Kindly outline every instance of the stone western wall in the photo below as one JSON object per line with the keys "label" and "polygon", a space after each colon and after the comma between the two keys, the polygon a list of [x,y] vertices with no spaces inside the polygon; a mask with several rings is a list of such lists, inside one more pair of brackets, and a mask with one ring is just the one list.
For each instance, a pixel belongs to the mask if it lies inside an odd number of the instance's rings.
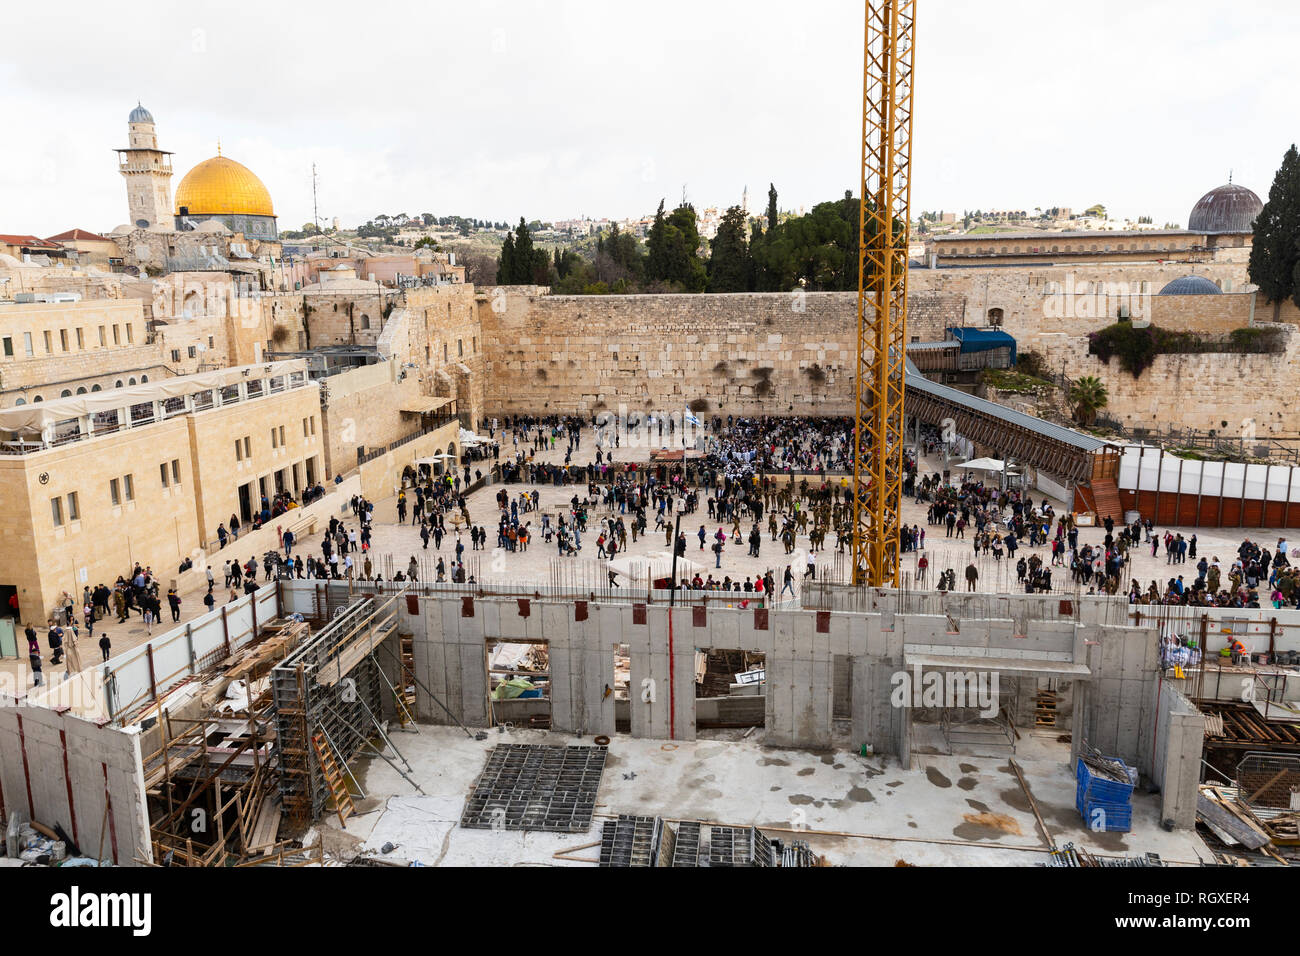
{"label": "stone western wall", "polygon": [[[856,328],[856,293],[598,296],[550,296],[534,290],[506,290],[504,295],[485,297],[478,308],[485,345],[486,408],[495,412],[586,413],[627,405],[629,410],[657,409],[671,413],[687,407],[700,414],[844,414],[850,407]],[[924,293],[914,298],[917,333],[927,338],[939,336],[944,325],[961,324],[961,297]]]}
{"label": "stone western wall", "polygon": [[[479,318],[483,328],[485,407],[489,413],[559,414],[652,409],[670,413],[689,407],[698,414],[845,414],[851,410],[856,293],[611,296],[551,296],[543,288],[502,288],[479,296]],[[1067,282],[1064,272],[1038,283],[1000,270],[917,270],[909,300],[909,340],[938,340],[948,325],[986,325],[986,302],[1002,302],[1004,328],[1017,338],[1021,348],[1038,351],[1052,370],[1064,368],[1068,376],[1098,375],[1109,387],[1112,401],[1106,413],[1131,427],[1150,428],[1171,423],[1174,407],[1186,428],[1221,428],[1254,417],[1260,437],[1283,432],[1290,403],[1264,402],[1265,396],[1290,395],[1296,345],[1292,335],[1285,353],[1252,355],[1214,354],[1160,356],[1155,367],[1137,379],[1087,354],[1087,334],[1112,323],[1115,298],[1097,297],[1098,276],[1078,275]],[[1175,275],[1160,276],[1162,265],[1129,277],[1137,293],[1131,302],[1158,325],[1218,335],[1272,319],[1272,306],[1259,303],[1255,293],[1179,296],[1151,294]],[[1292,304],[1283,309],[1283,321],[1300,323],[1300,315]],[[938,275],[943,289],[925,288]]]}

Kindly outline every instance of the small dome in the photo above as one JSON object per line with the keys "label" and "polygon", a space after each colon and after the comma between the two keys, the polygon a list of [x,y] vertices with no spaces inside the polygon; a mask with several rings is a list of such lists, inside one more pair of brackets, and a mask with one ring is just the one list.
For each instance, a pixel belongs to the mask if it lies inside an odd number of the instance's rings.
{"label": "small dome", "polygon": [[1196,275],[1187,275],[1172,280],[1160,290],[1159,295],[1216,295],[1221,294],[1220,288],[1212,281],[1202,276]]}
{"label": "small dome", "polygon": [[126,235],[132,232],[135,227],[129,224],[121,224],[113,229],[110,234],[112,236]]}
{"label": "small dome", "polygon": [[129,123],[143,123],[154,124],[154,119],[151,113],[138,102],[137,107],[132,110],[129,116]]}
{"label": "small dome", "polygon": [[226,157],[219,155],[198,164],[186,174],[177,188],[174,199],[176,215],[181,215],[182,207],[187,208],[189,217],[208,218],[218,215],[238,214],[275,217],[270,195],[259,178],[246,167]]}
{"label": "small dome", "polygon": [[1214,189],[1204,195],[1193,208],[1189,217],[1188,231],[1210,234],[1231,233],[1247,233],[1252,231],[1254,221],[1262,209],[1263,203],[1253,191],[1245,187],[1230,183]]}

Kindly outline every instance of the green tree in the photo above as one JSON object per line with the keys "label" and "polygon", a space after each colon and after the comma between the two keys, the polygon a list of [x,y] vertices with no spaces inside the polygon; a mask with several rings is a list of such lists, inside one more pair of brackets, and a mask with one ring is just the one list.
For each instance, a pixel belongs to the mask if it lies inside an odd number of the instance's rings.
{"label": "green tree", "polygon": [[765,247],[765,237],[760,222],[756,221],[751,224],[747,262],[746,289],[751,292],[760,290],[763,277],[761,263]]}
{"label": "green tree", "polygon": [[515,249],[514,236],[513,232],[507,232],[500,254],[496,281],[500,284],[512,284],[515,266]]}
{"label": "green tree", "polygon": [[1300,157],[1296,145],[1292,144],[1275,176],[1268,199],[1255,221],[1248,271],[1250,280],[1257,285],[1267,301],[1273,302],[1275,322],[1279,315],[1281,305],[1289,296],[1300,306]]}
{"label": "green tree", "polygon": [[1075,381],[1069,388],[1068,399],[1072,407],[1072,415],[1077,423],[1085,426],[1091,424],[1095,421],[1098,411],[1108,405],[1108,393],[1105,385],[1096,376],[1083,376]]}
{"label": "green tree", "polygon": [[778,196],[773,183],[769,183],[767,215],[767,227],[769,232],[775,229],[778,223],[778,207],[777,202]]}
{"label": "green tree", "polygon": [[817,291],[849,291],[857,288],[857,263],[859,240],[859,201],[847,190],[842,200],[817,204],[807,215],[789,218],[766,233],[761,249],[751,251],[758,259],[759,291],[787,291],[798,285]]}
{"label": "green tree", "polygon": [[703,292],[708,282],[707,269],[699,254],[701,244],[695,211],[689,203],[684,203],[665,216],[662,200],[647,240],[648,252],[646,267],[646,281],[680,289],[687,292]]}
{"label": "green tree", "polygon": [[661,199],[653,222],[647,236],[647,251],[646,276],[651,281],[661,280],[668,273],[668,225],[665,213],[665,201]]}
{"label": "green tree", "polygon": [[524,217],[521,216],[519,223],[514,232],[514,253],[512,259],[512,265],[510,283],[515,284],[525,285],[531,283],[534,269],[534,247],[530,231]]}
{"label": "green tree", "polygon": [[619,274],[611,276],[608,281],[616,281],[620,278],[630,282],[639,282],[645,275],[644,256],[641,244],[633,234],[620,231],[616,223],[597,254],[603,252],[617,269]]}
{"label": "green tree", "polygon": [[723,293],[748,291],[750,270],[749,255],[745,232],[745,215],[741,207],[732,205],[725,213],[719,225],[718,232],[710,242],[711,254],[707,268],[709,292]]}

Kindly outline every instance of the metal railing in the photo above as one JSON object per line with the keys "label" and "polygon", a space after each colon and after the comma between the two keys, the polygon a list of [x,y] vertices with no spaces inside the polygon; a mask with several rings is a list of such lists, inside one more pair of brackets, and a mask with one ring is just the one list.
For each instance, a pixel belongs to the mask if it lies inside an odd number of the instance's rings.
{"label": "metal railing", "polygon": [[[122,422],[120,409],[71,418],[56,424],[54,438],[47,440],[19,439],[0,443],[0,455],[23,456],[162,422],[185,414],[203,412],[216,407],[213,388],[186,395],[160,399],[161,415],[155,413],[155,401],[128,404],[128,421]],[[221,407],[264,398],[268,395],[304,387],[310,384],[310,378],[303,372],[276,377],[267,388],[262,388],[259,380],[250,380],[248,396],[241,398],[237,384],[221,388]],[[91,421],[91,431],[84,431],[80,423],[85,417]],[[192,407],[185,407],[188,396]],[[255,392],[252,388],[254,382],[259,384]],[[275,381],[283,383],[277,387]]]}

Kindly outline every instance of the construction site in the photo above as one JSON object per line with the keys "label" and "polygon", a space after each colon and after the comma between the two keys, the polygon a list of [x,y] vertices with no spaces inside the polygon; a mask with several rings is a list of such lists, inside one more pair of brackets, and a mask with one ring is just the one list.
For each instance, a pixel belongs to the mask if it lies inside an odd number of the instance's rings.
{"label": "construction site", "polygon": [[[1073,532],[1121,517],[1122,452],[1116,444],[926,379],[914,358],[960,362],[961,346],[908,341],[913,1],[868,0],[865,24],[857,316],[850,461],[838,476],[845,542],[816,570],[811,551],[799,592],[749,587],[763,567],[733,566],[722,588],[683,587],[680,573],[712,570],[687,559],[682,529],[688,452],[653,463],[678,488],[656,500],[669,551],[613,559],[565,558],[565,512],[572,491],[575,553],[582,484],[598,499],[595,465],[557,464],[556,432],[574,443],[585,422],[551,426],[551,461],[501,466],[495,417],[488,438],[461,429],[475,445],[419,458],[401,439],[385,445],[384,513],[405,524],[407,491],[456,483],[455,576],[444,578],[441,523],[432,554],[425,524],[421,557],[370,553],[366,496],[322,487],[313,518],[270,541],[265,576],[216,606],[104,659],[0,699],[0,806],[4,807],[5,865],[35,867],[249,868],[498,866],[827,868],[853,866],[1108,868],[1278,867],[1300,862],[1300,610],[1266,602],[1240,607],[1146,603],[1080,586],[1012,593],[1013,558],[968,559],[968,591],[930,586],[913,548],[903,557],[905,458],[924,443],[921,428],[952,430],[958,442],[1043,471]],[[561,530],[546,584],[524,575],[527,559],[484,578],[477,554],[462,562],[461,525],[507,482],[545,486]],[[271,562],[331,541],[355,515],[366,533],[362,572],[279,573]],[[501,542],[514,507],[539,508],[539,489],[512,496],[501,488]],[[595,516],[614,525],[613,484],[649,469],[627,458]],[[1196,487],[1222,524],[1227,468],[1215,493]],[[975,590],[979,570],[999,575],[993,592]],[[404,409],[421,417],[443,408],[447,398]],[[1235,515],[1245,521],[1245,465]],[[1290,477],[1280,523],[1290,520]],[[233,440],[239,462],[250,438]]]}
{"label": "construction site", "polygon": [[[1300,754],[1300,621],[1276,612],[1146,616],[1108,598],[912,594],[828,584],[816,597],[827,609],[742,609],[654,590],[618,602],[533,589],[474,591],[431,585],[360,591],[342,582],[279,580],[220,613],[157,638],[125,658],[0,711],[0,776],[14,861],[132,866],[502,865],[641,866],[978,865],[1111,866],[1288,865],[1296,859]],[[535,692],[507,698],[501,687],[522,676]],[[1219,656],[1236,641],[1270,650]]]}

